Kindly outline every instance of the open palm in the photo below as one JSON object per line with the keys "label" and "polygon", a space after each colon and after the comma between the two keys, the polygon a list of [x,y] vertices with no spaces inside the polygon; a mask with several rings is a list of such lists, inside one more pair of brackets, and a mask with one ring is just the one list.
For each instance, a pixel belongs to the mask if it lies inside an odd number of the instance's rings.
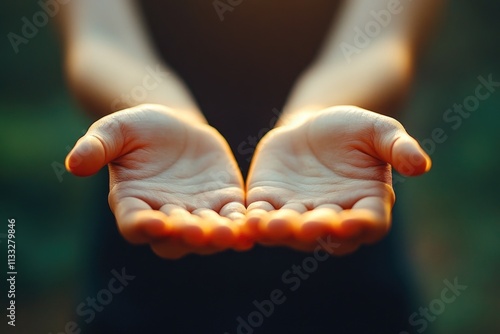
{"label": "open palm", "polygon": [[362,244],[376,241],[386,234],[390,226],[390,214],[395,198],[392,187],[391,164],[404,175],[418,175],[430,169],[430,160],[415,140],[408,135],[400,123],[391,118],[355,107],[339,106],[315,113],[298,123],[279,127],[269,132],[258,145],[250,170],[247,182],[247,201],[248,209],[247,228],[264,244],[285,245],[304,250],[310,250],[317,246],[317,239],[330,235],[340,244],[336,253],[341,254],[352,252]]}
{"label": "open palm", "polygon": [[218,132],[208,125],[186,120],[166,107],[155,105],[145,105],[107,115],[92,125],[86,135],[79,140],[66,159],[67,168],[75,175],[84,176],[93,174],[109,163],[110,183],[109,202],[122,235],[131,243],[149,243],[154,252],[165,258],[177,258],[190,253],[207,254],[230,248],[243,250],[251,247],[251,242],[241,234],[241,227],[245,213],[243,184],[241,174],[226,142]]}

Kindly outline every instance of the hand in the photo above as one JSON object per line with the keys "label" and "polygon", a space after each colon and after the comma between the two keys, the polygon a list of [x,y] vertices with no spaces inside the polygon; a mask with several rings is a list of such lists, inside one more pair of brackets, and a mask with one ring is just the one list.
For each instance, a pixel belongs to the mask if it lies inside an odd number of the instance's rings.
{"label": "hand", "polygon": [[167,258],[178,258],[189,253],[208,254],[230,248],[241,250],[252,247],[251,241],[243,236],[240,229],[245,213],[243,183],[241,174],[226,142],[214,128],[200,122],[185,119],[164,106],[156,105],[144,105],[107,115],[93,124],[68,155],[66,162],[67,169],[74,174],[80,176],[92,175],[105,165],[109,166],[110,182],[109,204],[115,216],[121,234],[131,243],[148,243],[157,255]]}
{"label": "hand", "polygon": [[330,235],[340,245],[334,253],[339,255],[355,251],[361,244],[376,242],[390,230],[391,210],[395,200],[392,184],[391,165],[402,174],[410,176],[422,174],[430,169],[431,160],[415,140],[407,134],[402,125],[394,119],[355,107],[339,106],[308,114],[295,123],[275,128],[266,135],[258,145],[251,165],[247,182],[247,227],[262,243],[270,245],[285,245],[304,250],[312,250],[317,244],[317,239]]}

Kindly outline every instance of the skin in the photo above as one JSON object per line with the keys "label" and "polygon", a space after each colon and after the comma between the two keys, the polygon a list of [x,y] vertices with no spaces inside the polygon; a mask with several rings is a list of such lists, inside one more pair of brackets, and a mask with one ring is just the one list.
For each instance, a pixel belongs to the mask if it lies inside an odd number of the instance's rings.
{"label": "skin", "polygon": [[246,211],[244,200],[243,182],[241,174],[226,142],[215,129],[205,124],[189,122],[179,116],[172,110],[160,105],[143,105],[139,107],[114,113],[101,119],[92,125],[85,136],[80,139],[67,157],[66,164],[69,171],[78,176],[92,175],[104,166],[109,165],[110,182],[109,204],[116,218],[118,227],[122,235],[131,243],[149,243],[154,252],[163,257],[178,258],[191,252],[209,254],[228,248],[243,250],[252,246],[252,242],[241,233]]}
{"label": "skin", "polygon": [[[395,198],[391,180],[391,165],[402,174],[414,176],[430,170],[431,160],[397,120],[384,114],[395,116],[399,103],[408,90],[416,49],[423,35],[419,17],[437,11],[439,1],[412,2],[412,8],[394,16],[393,21],[364,51],[348,63],[337,46],[342,41],[351,41],[353,25],[364,26],[369,10],[386,8],[387,1],[352,0],[347,2],[339,26],[333,27],[318,58],[297,81],[278,123],[258,144],[245,186],[229,146],[218,132],[208,124],[179,77],[154,54],[131,2],[119,0],[103,1],[72,1],[64,7],[60,23],[64,30],[66,68],[70,85],[77,98],[98,119],[75,145],[66,160],[67,170],[78,176],[92,175],[107,164],[110,172],[109,202],[121,234],[131,243],[147,243],[157,255],[166,258],[178,258],[191,253],[209,254],[227,249],[247,250],[256,242],[267,245],[286,246],[305,251],[313,250],[319,238],[332,236],[340,245],[334,254],[341,255],[355,251],[359,246],[380,240],[389,230],[391,218],[390,214]],[[150,104],[134,106],[124,110],[109,110],[113,100],[141,81],[145,64],[157,64],[170,74],[148,98]],[[99,19],[100,15],[91,15],[107,11],[115,13],[114,20]]]}
{"label": "skin", "polygon": [[[241,175],[227,143],[215,129],[205,124],[189,122],[171,110],[160,105],[144,105],[108,115],[94,123],[68,155],[66,165],[69,171],[78,176],[92,175],[108,163],[110,176],[109,202],[121,234],[131,243],[149,243],[156,254],[168,258],[177,258],[190,253],[209,254],[229,248],[243,250],[250,248],[255,240],[270,245],[284,245],[303,250],[313,250],[319,239],[331,234],[341,245],[337,251],[339,255],[354,251],[362,244],[377,241],[388,232],[390,220],[390,211],[395,200],[391,179],[391,163],[402,173],[410,176],[422,174],[430,169],[430,160],[415,140],[408,135],[400,123],[391,118],[355,107],[339,106],[314,113],[298,122],[282,126],[269,132],[259,143],[251,167],[245,192]],[[248,210],[246,214],[245,197]]]}
{"label": "skin", "polygon": [[[331,234],[341,245],[337,250],[337,254],[348,253],[358,248],[361,244],[375,242],[386,234],[390,225],[390,212],[395,200],[392,184],[391,164],[400,172],[409,176],[420,175],[430,169],[430,159],[413,138],[408,135],[400,123],[391,118],[352,106],[338,106],[309,114],[298,122],[280,127],[269,132],[258,145],[247,182],[248,221],[258,238],[266,243],[286,245],[303,250],[313,250],[319,239]],[[406,168],[410,162],[411,169]]]}

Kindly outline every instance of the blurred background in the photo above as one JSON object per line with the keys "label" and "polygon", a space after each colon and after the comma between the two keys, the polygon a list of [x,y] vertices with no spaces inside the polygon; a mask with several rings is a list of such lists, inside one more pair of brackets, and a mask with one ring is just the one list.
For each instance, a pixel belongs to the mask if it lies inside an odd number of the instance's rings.
{"label": "blurred background", "polygon": [[[407,243],[423,294],[421,300],[431,302],[440,296],[446,279],[452,282],[456,279],[468,288],[434,320],[427,331],[437,333],[500,333],[500,203],[500,182],[497,174],[500,163],[500,86],[454,129],[442,118],[446,111],[475,93],[479,76],[500,82],[500,20],[500,2],[455,0],[450,2],[427,49],[422,52],[412,92],[402,120],[411,134],[421,141],[428,143],[434,130],[441,127],[447,139],[440,143],[428,144],[434,165],[431,173],[417,179],[398,179],[396,186],[397,195],[407,214],[405,225]],[[59,42],[53,25],[44,26],[15,53],[8,38],[9,31],[19,34],[23,16],[30,16],[41,9],[36,2],[20,1],[0,4],[0,118],[0,258],[6,259],[7,218],[16,218],[17,291],[16,297],[17,319],[16,333],[63,333],[66,322],[74,317],[85,283],[81,275],[89,267],[85,256],[93,245],[88,223],[95,219],[96,197],[100,175],[82,180],[74,177],[64,171],[64,158],[70,148],[91,123],[73,100],[65,86]],[[1,290],[2,309],[6,306],[6,285],[2,277]],[[6,318],[2,310],[2,327],[6,327]]]}

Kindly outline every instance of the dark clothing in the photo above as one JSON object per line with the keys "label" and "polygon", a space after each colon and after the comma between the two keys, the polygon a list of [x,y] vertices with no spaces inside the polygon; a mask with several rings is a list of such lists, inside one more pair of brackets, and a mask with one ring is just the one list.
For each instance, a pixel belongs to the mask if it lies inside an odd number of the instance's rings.
{"label": "dark clothing", "polygon": [[[409,286],[397,223],[388,237],[376,245],[362,248],[354,254],[340,258],[330,257],[323,262],[311,260],[311,254],[298,252],[285,248],[269,248],[257,246],[251,251],[240,253],[229,251],[211,256],[189,256],[176,261],[164,260],[153,254],[147,246],[128,245],[119,234],[107,206],[96,223],[93,276],[89,296],[108,286],[112,269],[119,271],[124,267],[127,274],[136,276],[89,324],[81,323],[84,333],[260,333],[396,333],[409,328],[408,317],[415,310],[408,300]],[[341,1],[283,1],[244,0],[231,11],[226,11],[221,22],[212,1],[175,1],[145,0],[140,3],[149,28],[160,53],[187,83],[211,125],[218,129],[228,141],[242,169],[246,173],[255,143],[276,120],[276,111],[282,107],[295,79],[313,58]],[[269,306],[270,294],[277,289],[281,291],[272,295],[282,303]],[[294,265],[308,268],[309,272],[294,273]],[[101,202],[106,204],[107,189],[102,188]]]}
{"label": "dark clothing", "polygon": [[[238,332],[238,317],[254,324],[259,324],[258,309],[254,303],[270,300],[272,291],[280,289],[286,299],[280,305],[274,304],[272,315],[263,318],[262,324],[255,329],[253,333],[274,334],[355,334],[362,333],[379,334],[398,333],[409,328],[408,317],[419,308],[410,302],[409,295],[415,290],[412,286],[402,245],[400,221],[394,221],[392,230],[386,238],[375,245],[363,247],[351,255],[340,257],[331,257],[322,262],[317,261],[316,269],[309,253],[297,252],[287,248],[257,246],[250,251],[241,253],[229,251],[209,256],[190,255],[179,260],[165,260],[158,257],[146,246],[129,245],[118,232],[109,209],[103,205],[102,214],[94,232],[91,273],[92,283],[85,296],[95,296],[101,289],[106,288],[113,277],[111,270],[120,271],[124,268],[127,275],[136,276],[121,292],[113,296],[113,300],[88,324],[83,321],[89,317],[80,317],[83,333],[103,334],[116,333],[193,333],[222,334],[251,333],[245,330]],[[301,269],[300,273],[310,275],[304,279],[293,271],[293,265],[308,269]],[[103,186],[100,201],[106,203],[107,188]],[[247,319],[253,311],[253,318]]]}
{"label": "dark clothing", "polygon": [[286,98],[298,75],[313,59],[341,2],[329,0],[300,1],[294,0],[267,1],[261,0],[244,0],[231,11],[225,11],[221,22],[211,1],[184,1],[140,0],[145,19],[160,54],[173,69],[184,79],[211,125],[220,131],[232,148],[237,160],[245,175],[256,142],[248,138],[262,135],[262,129],[268,129],[275,118],[274,108],[281,110]]}

